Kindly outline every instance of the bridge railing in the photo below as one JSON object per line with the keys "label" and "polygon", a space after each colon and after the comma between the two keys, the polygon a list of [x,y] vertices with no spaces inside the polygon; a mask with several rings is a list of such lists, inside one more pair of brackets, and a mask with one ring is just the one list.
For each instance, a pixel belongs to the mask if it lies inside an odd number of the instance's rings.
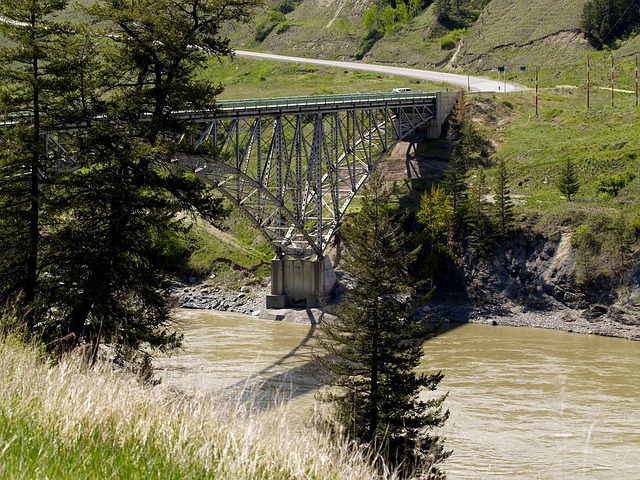
{"label": "bridge railing", "polygon": [[[417,92],[383,92],[322,95],[297,96],[228,100],[221,100],[217,102],[216,108],[210,112],[202,111],[191,111],[187,110],[175,113],[184,118],[198,118],[215,116],[216,111],[225,113],[266,108],[306,107],[311,106],[367,103],[374,102],[422,100],[435,97],[434,93],[415,91]],[[20,111],[7,114],[0,117],[0,127],[14,125],[24,119],[32,118],[32,111]],[[60,127],[59,130],[74,130],[79,127],[73,124],[65,127]]]}
{"label": "bridge railing", "polygon": [[259,107],[290,107],[299,106],[330,105],[342,103],[356,103],[376,101],[393,100],[423,99],[434,97],[434,93],[422,92],[408,92],[404,93],[386,92],[377,92],[375,93],[337,94],[329,95],[319,95],[280,97],[252,99],[226,100],[220,100],[217,105],[220,110],[230,110],[253,109]]}

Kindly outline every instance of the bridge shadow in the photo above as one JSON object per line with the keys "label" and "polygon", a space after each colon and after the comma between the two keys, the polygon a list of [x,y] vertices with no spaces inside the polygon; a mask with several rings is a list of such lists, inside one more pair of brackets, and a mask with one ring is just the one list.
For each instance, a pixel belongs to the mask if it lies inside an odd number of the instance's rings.
{"label": "bridge shadow", "polygon": [[[309,328],[304,336],[296,346],[268,366],[252,373],[244,379],[224,388],[224,394],[226,398],[245,405],[256,411],[267,411],[278,405],[286,404],[302,397],[313,394],[325,385],[321,380],[322,372],[315,358],[320,352],[315,341],[315,337],[321,320],[310,308],[299,312],[305,311],[309,322]],[[435,334],[433,338],[451,331],[468,323],[473,311],[473,307],[467,295],[458,291],[443,289],[444,293],[435,295],[422,314],[429,317],[429,321],[433,324]],[[427,349],[429,340],[424,344]]]}
{"label": "bridge shadow", "polygon": [[315,363],[314,336],[321,319],[317,318],[313,310],[305,309],[309,322],[309,329],[298,345],[274,362],[258,371],[251,373],[248,377],[224,388],[225,397],[244,403],[250,404],[253,409],[267,410],[278,404],[289,402],[315,391],[323,385],[314,375]]}

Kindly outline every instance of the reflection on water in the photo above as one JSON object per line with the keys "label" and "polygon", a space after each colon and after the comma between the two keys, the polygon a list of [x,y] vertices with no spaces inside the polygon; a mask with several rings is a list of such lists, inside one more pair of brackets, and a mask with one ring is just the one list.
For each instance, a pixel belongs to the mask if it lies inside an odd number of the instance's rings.
{"label": "reflection on water", "polygon": [[[640,342],[535,329],[464,325],[444,333],[427,343],[422,368],[427,372],[442,371],[446,374],[438,392],[450,392],[447,401],[451,416],[443,432],[453,453],[447,464],[448,479],[590,479],[640,480]],[[206,389],[258,387],[269,393],[282,388],[295,406],[304,409],[312,405],[317,382],[308,373],[314,350],[313,326],[267,321],[239,315],[207,311],[180,311],[186,330],[185,351],[161,362],[166,382]]]}

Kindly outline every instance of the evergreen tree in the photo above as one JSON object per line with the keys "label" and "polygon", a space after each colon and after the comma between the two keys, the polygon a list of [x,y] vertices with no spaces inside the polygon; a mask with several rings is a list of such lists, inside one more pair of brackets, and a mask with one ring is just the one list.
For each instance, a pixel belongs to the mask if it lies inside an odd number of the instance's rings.
{"label": "evergreen tree", "polygon": [[576,280],[578,284],[589,284],[595,280],[602,270],[598,268],[598,263],[603,247],[601,239],[597,236],[589,224],[584,224],[577,227],[571,238],[571,242],[576,251]]}
{"label": "evergreen tree", "polygon": [[621,211],[612,221],[611,228],[611,243],[617,261],[617,265],[613,266],[612,270],[614,274],[618,276],[621,282],[629,268],[629,260],[632,256],[635,240],[629,220]]}
{"label": "evergreen tree", "polygon": [[574,165],[571,159],[567,158],[560,173],[558,184],[559,191],[570,201],[572,197],[578,192],[580,186],[577,173]]}
{"label": "evergreen tree", "polygon": [[64,94],[67,84],[50,65],[65,49],[68,26],[53,19],[53,15],[66,7],[66,0],[4,0],[0,4],[0,16],[7,20],[0,22],[0,35],[9,41],[0,50],[0,114],[12,116],[13,125],[2,129],[0,133],[0,250],[0,301],[4,304],[18,300],[17,311],[31,327],[36,323],[40,311],[38,298],[40,290],[41,275],[42,213],[47,208],[45,191],[50,167],[42,139],[42,133],[59,119],[57,99]]}
{"label": "evergreen tree", "polygon": [[438,22],[445,22],[450,19],[451,11],[452,7],[451,4],[451,0],[434,0],[436,14]]}
{"label": "evergreen tree", "polygon": [[599,46],[605,43],[610,43],[617,38],[621,38],[631,33],[640,26],[640,6],[637,1],[621,0],[591,0],[584,5],[583,10],[581,27],[588,36]]}
{"label": "evergreen tree", "polygon": [[466,215],[467,201],[467,170],[463,160],[460,156],[452,156],[444,173],[443,185],[445,190],[448,195],[452,209],[453,221],[453,226],[456,231],[462,228]]}
{"label": "evergreen tree", "polygon": [[497,224],[498,234],[501,238],[507,238],[512,229],[514,220],[513,203],[510,196],[509,180],[509,173],[507,169],[506,162],[501,158],[498,163],[498,169],[495,181],[495,197],[494,195],[496,215],[498,220]]}
{"label": "evergreen tree", "polygon": [[462,136],[464,127],[470,120],[470,113],[464,92],[459,92],[454,103],[450,114],[447,120],[448,124],[447,136],[450,142],[454,144],[458,142]]}
{"label": "evergreen tree", "polygon": [[448,127],[447,136],[453,147],[452,156],[462,159],[467,169],[475,166],[479,163],[482,146],[480,137],[473,122],[467,101],[464,92],[460,92],[455,102],[448,120]]}
{"label": "evergreen tree", "polygon": [[491,244],[493,235],[493,226],[490,211],[490,205],[487,200],[489,189],[486,180],[486,175],[483,169],[479,169],[475,178],[468,201],[467,216],[467,224],[469,227],[469,240],[472,247],[482,251],[487,250]]}
{"label": "evergreen tree", "polygon": [[[196,212],[213,221],[224,213],[221,199],[194,176],[173,166],[170,160],[179,154],[191,154],[189,145],[172,141],[190,131],[191,123],[183,118],[182,111],[212,107],[221,88],[197,77],[197,73],[207,67],[210,55],[230,55],[229,42],[218,34],[221,21],[246,18],[250,3],[204,0],[141,0],[133,3],[116,0],[103,0],[89,8],[90,13],[108,27],[96,52],[100,59],[100,82],[90,82],[98,87],[93,96],[92,118],[86,120],[92,125],[76,134],[72,155],[83,168],[66,174],[60,181],[56,215],[65,219],[55,238],[56,261],[53,268],[56,278],[66,279],[65,296],[56,295],[58,312],[62,317],[47,336],[68,338],[70,345],[90,344],[94,353],[103,342],[115,344],[123,355],[131,356],[148,346],[158,349],[176,347],[181,340],[172,323],[169,275],[183,266],[189,252],[186,224],[179,219],[182,212]],[[103,121],[93,120],[101,108]]]}
{"label": "evergreen tree", "polygon": [[423,474],[427,478],[442,478],[437,464],[446,457],[441,441],[431,430],[443,424],[449,413],[442,411],[443,396],[424,401],[417,398],[423,387],[433,391],[444,376],[440,373],[429,375],[415,373],[423,354],[423,342],[435,333],[425,319],[418,321],[410,320],[413,281],[409,273],[409,266],[417,253],[406,251],[400,224],[389,209],[389,193],[384,191],[382,178],[375,172],[365,187],[361,213],[342,227],[342,236],[347,246],[342,267],[353,277],[354,286],[348,289],[337,311],[337,322],[322,324],[320,341],[327,355],[319,359],[321,365],[330,375],[330,389],[323,399],[333,403],[333,419],[353,440],[379,454],[384,461],[380,468],[390,467],[399,471],[402,477]]}
{"label": "evergreen tree", "polygon": [[[76,25],[65,36],[62,28],[42,20],[43,26],[29,24],[30,18],[46,17],[66,4],[57,1],[31,0],[21,11],[22,1],[2,3],[1,15],[13,21],[0,23],[12,36],[0,74],[3,87],[0,102],[4,112],[28,112],[15,127],[4,129],[0,152],[1,166],[16,186],[2,185],[0,205],[14,217],[0,219],[0,273],[5,273],[0,290],[4,298],[23,290],[25,294],[25,311],[34,312],[36,296],[42,305],[38,332],[51,347],[65,349],[88,343],[95,354],[100,343],[109,343],[128,355],[150,348],[169,348],[180,343],[170,315],[169,276],[183,263],[190,249],[183,212],[196,212],[213,221],[225,212],[220,199],[193,175],[176,169],[171,161],[177,154],[194,154],[189,146],[173,141],[190,132],[192,124],[184,118],[183,110],[212,108],[220,87],[201,79],[200,72],[208,66],[209,56],[230,55],[229,42],[218,33],[223,22],[245,19],[256,2],[229,0],[136,0],[98,0],[88,9],[100,28]],[[43,132],[68,123],[84,127],[71,136],[62,135],[58,139],[75,168],[61,168],[62,157],[52,150],[46,157],[40,139]],[[24,243],[12,242],[11,228],[28,232],[19,238]],[[35,275],[31,266],[34,248],[39,260]],[[11,274],[13,258],[23,271]],[[7,286],[13,275],[27,280]],[[46,205],[41,194],[46,186]],[[216,152],[196,152],[214,156]]]}

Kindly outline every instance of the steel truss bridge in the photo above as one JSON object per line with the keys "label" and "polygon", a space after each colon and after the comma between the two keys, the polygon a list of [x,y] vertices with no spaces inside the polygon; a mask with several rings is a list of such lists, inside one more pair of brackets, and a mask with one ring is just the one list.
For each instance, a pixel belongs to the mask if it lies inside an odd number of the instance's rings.
{"label": "steel truss bridge", "polygon": [[300,258],[321,258],[351,202],[372,170],[391,150],[397,143],[422,128],[429,127],[432,136],[439,135],[442,122],[451,109],[456,94],[436,93],[371,94],[338,95],[226,101],[220,101],[215,114],[193,114],[189,117],[200,126],[199,134],[180,139],[204,151],[216,152],[211,156],[180,155],[173,160],[176,164],[195,173],[204,181],[214,186],[245,213],[273,246],[278,255]]}
{"label": "steel truss bridge", "polygon": [[[234,204],[242,210],[272,245],[279,258],[321,259],[352,200],[375,166],[401,141],[423,128],[429,137],[439,137],[441,124],[449,113],[457,93],[438,93],[412,92],[339,95],[220,101],[215,112],[182,112],[181,116],[197,125],[195,132],[175,140],[190,143],[184,151],[205,153],[176,155],[171,161],[179,167],[195,173],[201,180],[215,187]],[[45,134],[46,151],[56,150],[73,169],[73,159],[65,155],[64,136],[73,134],[77,127]]]}

